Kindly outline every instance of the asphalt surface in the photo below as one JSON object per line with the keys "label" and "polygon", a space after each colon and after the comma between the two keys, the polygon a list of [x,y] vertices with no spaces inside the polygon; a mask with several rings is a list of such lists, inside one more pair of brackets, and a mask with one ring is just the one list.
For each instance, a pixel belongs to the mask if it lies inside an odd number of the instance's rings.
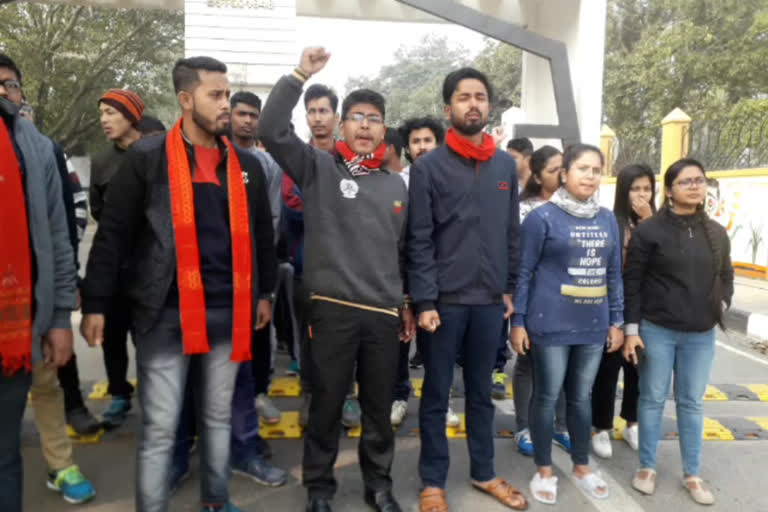
{"label": "asphalt surface", "polygon": [[[623,441],[614,441],[614,457],[609,460],[592,459],[591,464],[609,483],[611,497],[606,500],[593,500],[587,497],[569,480],[570,462],[566,452],[553,447],[556,473],[560,478],[558,506],[552,507],[532,502],[530,510],[567,510],[577,512],[695,511],[701,508],[693,503],[681,485],[681,468],[677,441],[661,441],[659,449],[659,478],[655,495],[651,497],[642,496],[632,490],[630,482],[637,465],[637,455]],[[735,512],[768,512],[768,495],[762,487],[768,474],[768,440],[743,441],[708,441],[704,443],[702,476],[711,484],[718,502],[707,510]],[[133,502],[136,440],[140,421],[138,403],[134,399],[134,409],[123,427],[104,436],[99,444],[75,444],[75,457],[83,472],[94,484],[98,495],[91,503],[77,507],[88,512],[126,512],[134,510]],[[232,476],[230,483],[232,501],[246,512],[302,511],[306,496],[300,482],[301,440],[270,441],[274,452],[273,463],[290,471],[289,481],[284,487],[268,489],[240,476]],[[768,384],[768,359],[752,350],[749,338],[733,333],[720,333],[711,382],[723,384]],[[41,453],[30,407],[25,416],[23,439],[25,510],[37,512],[68,510],[73,508],[45,487],[46,468]],[[450,440],[452,458],[447,492],[451,510],[487,512],[509,510],[474,490],[470,486],[466,441]],[[398,437],[393,474],[396,495],[405,511],[417,511],[420,484],[417,472],[419,442],[417,437]],[[363,489],[357,464],[356,439],[343,438],[337,466],[339,490],[334,503],[336,512],[369,510],[363,502]],[[513,439],[496,439],[496,472],[521,489],[530,498],[528,483],[535,470],[533,461],[518,454]],[[736,422],[749,417],[768,417],[768,401],[705,401],[705,416],[733,418]],[[104,378],[101,349],[89,349],[78,333],[75,342],[83,388],[87,396],[93,383]],[[193,477],[180,488],[171,505],[173,511],[199,511],[199,480],[197,476],[197,457],[193,457]],[[284,410],[297,410],[298,399],[277,399],[276,404]],[[108,400],[89,400],[88,404],[94,413],[100,414],[108,405]],[[509,413],[513,407],[511,399],[497,402],[498,413]],[[287,357],[279,355],[277,374],[287,366]],[[674,402],[668,401],[665,417],[674,418]],[[410,398],[409,413],[415,416],[418,398]],[[454,398],[453,407],[463,411],[463,400]],[[82,249],[87,250],[92,233],[90,229]],[[129,376],[135,376],[132,349]],[[77,328],[80,315],[74,315]]]}

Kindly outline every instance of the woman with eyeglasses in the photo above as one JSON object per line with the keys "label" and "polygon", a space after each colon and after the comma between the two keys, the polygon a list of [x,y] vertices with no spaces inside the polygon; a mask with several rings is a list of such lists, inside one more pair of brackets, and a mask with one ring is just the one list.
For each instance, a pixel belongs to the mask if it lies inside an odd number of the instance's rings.
{"label": "woman with eyeglasses", "polygon": [[707,179],[702,164],[692,159],[681,159],[670,166],[664,177],[665,199],[661,211],[635,229],[628,248],[624,274],[626,307],[626,332],[625,359],[639,366],[639,468],[631,484],[636,490],[649,495],[654,492],[656,481],[656,455],[664,409],[673,375],[676,412],[684,477],[683,484],[695,502],[704,505],[714,504],[714,496],[700,476],[703,422],[702,402],[712,365],[715,348],[715,326],[722,323],[722,314],[730,303],[734,291],[729,239],[724,228],[707,217],[703,207],[707,191]]}
{"label": "woman with eyeglasses", "polygon": [[[615,397],[620,368],[624,373],[624,386],[620,416],[627,422],[621,436],[635,452],[638,448],[637,402],[638,398],[638,375],[635,367],[624,361],[621,353],[605,353],[602,359],[592,392],[592,418],[595,434],[592,438],[592,448],[597,456],[609,459],[612,455],[611,436],[614,426]],[[626,258],[626,249],[635,228],[655,213],[655,177],[652,169],[644,164],[631,164],[621,169],[617,177],[616,190],[614,202],[614,212],[622,239],[623,255],[623,262]]]}
{"label": "woman with eyeglasses", "polygon": [[553,505],[557,499],[557,478],[553,475],[551,454],[555,405],[562,388],[566,397],[566,419],[570,436],[574,480],[589,496],[599,499],[608,498],[609,490],[605,481],[589,469],[589,448],[591,432],[591,392],[605,346],[610,353],[619,350],[623,344],[623,293],[621,275],[621,240],[615,218],[611,211],[600,207],[597,196],[604,165],[603,155],[597,147],[583,144],[576,144],[567,148],[563,156],[562,186],[552,195],[549,202],[530,212],[521,227],[521,259],[510,340],[518,354],[531,354],[534,386],[530,412],[530,425],[537,471],[530,483],[531,493],[537,501]]}

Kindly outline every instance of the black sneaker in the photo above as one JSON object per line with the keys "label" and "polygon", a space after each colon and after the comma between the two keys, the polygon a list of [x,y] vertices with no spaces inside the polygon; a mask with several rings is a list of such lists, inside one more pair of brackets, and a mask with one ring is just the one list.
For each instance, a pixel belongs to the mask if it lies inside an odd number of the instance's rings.
{"label": "black sneaker", "polygon": [[102,427],[101,423],[94,417],[86,407],[82,406],[66,412],[66,421],[78,435],[82,436],[91,435],[97,433]]}
{"label": "black sneaker", "polygon": [[410,368],[414,369],[418,369],[423,367],[423,359],[419,351],[417,350],[412,358],[410,359],[409,364]]}

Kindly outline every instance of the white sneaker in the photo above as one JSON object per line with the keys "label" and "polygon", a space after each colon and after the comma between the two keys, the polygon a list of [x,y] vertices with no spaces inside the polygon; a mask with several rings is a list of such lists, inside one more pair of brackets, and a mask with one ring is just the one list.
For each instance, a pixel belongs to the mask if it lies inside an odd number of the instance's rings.
{"label": "white sneaker", "polygon": [[596,434],[591,438],[592,447],[596,455],[602,458],[612,458],[612,449],[609,432],[605,430],[594,433]]}
{"label": "white sneaker", "polygon": [[625,427],[623,434],[623,438],[629,445],[634,451],[638,451],[639,447],[639,436],[638,425],[637,424]]}
{"label": "white sneaker", "polygon": [[259,415],[264,423],[271,424],[279,423],[281,416],[281,411],[274,405],[266,394],[262,393],[256,396],[255,406]]}
{"label": "white sneaker", "polygon": [[393,426],[397,426],[401,424],[403,420],[407,413],[407,401],[397,400],[393,402],[391,412],[391,422]]}
{"label": "white sneaker", "polygon": [[452,428],[459,428],[461,425],[461,421],[459,415],[453,411],[454,410],[449,406],[446,416],[446,423],[447,427]]}

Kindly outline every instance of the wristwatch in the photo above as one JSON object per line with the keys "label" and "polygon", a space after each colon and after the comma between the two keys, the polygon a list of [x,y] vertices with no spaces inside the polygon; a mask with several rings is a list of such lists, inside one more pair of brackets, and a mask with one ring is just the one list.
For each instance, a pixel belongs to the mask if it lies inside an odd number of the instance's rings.
{"label": "wristwatch", "polygon": [[259,295],[259,299],[262,300],[266,300],[273,304],[275,303],[277,297],[275,293],[273,292],[269,292],[271,293],[267,293]]}

